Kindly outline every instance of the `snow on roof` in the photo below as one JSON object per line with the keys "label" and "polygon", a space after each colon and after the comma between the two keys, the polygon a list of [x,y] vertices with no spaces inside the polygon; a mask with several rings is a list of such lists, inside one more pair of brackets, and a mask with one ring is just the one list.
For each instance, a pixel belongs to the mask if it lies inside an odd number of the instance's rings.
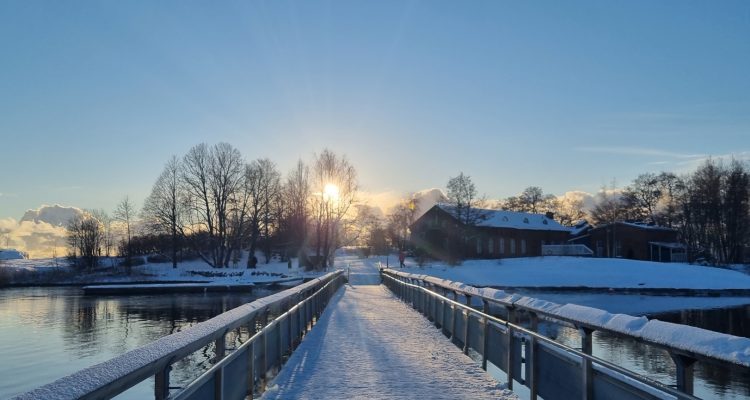
{"label": "snow on roof", "polygon": [[[472,212],[477,212],[480,217],[476,225],[483,227],[489,227],[534,230],[561,231],[569,232],[570,228],[564,226],[543,214],[537,214],[499,210],[481,209],[473,209]],[[437,204],[443,210],[454,216],[456,215],[456,207],[449,204]]]}
{"label": "snow on roof", "polygon": [[[671,231],[675,231],[675,229],[667,227],[656,225],[652,225],[647,223],[641,222],[631,222],[619,221],[615,224],[630,226],[640,229],[650,230]],[[610,222],[605,224],[596,225],[595,229],[600,229],[612,225]]]}
{"label": "snow on roof", "polygon": [[576,225],[571,228],[570,231],[571,236],[577,236],[584,232],[591,227],[586,221],[579,221]]}

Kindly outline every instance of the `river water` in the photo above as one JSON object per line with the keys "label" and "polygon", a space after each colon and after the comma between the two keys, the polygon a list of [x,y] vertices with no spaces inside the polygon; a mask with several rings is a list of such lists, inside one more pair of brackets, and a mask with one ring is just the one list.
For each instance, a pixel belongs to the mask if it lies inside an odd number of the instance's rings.
{"label": "river water", "polygon": [[[84,296],[80,289],[69,287],[0,289],[0,400],[24,392],[153,341],[161,337],[178,331],[257,298],[258,294],[242,293],[225,294],[221,293],[124,296]],[[687,324],[750,338],[750,299],[680,298],[657,296],[638,296],[526,293],[560,303],[575,303],[603,308],[613,312],[623,312]],[[622,337],[595,332],[594,349],[595,355],[669,384],[673,384],[674,366],[666,353]],[[719,399],[750,399],[750,375],[699,364],[696,370],[696,395],[702,398]],[[198,352],[175,368],[172,379],[177,384],[194,378],[210,366],[211,349],[205,349],[205,353]],[[545,329],[558,340],[575,347],[580,343],[576,329],[548,327]],[[129,390],[118,397],[137,399],[153,397],[153,378]],[[716,307],[709,310],[687,310],[676,312],[663,312],[674,307],[675,302],[691,308]]]}
{"label": "river water", "polygon": [[[0,288],[0,400],[27,391],[151,342],[161,337],[181,330],[272,292],[240,293],[173,294],[126,296],[84,296],[80,289],[71,287]],[[209,351],[199,352],[183,362],[182,368],[176,369],[172,379],[176,382],[190,378],[185,371],[196,377],[210,366]],[[138,399],[153,397],[153,378],[131,389],[118,397]]]}
{"label": "river water", "polygon": [[[651,319],[683,324],[742,337],[750,337],[750,298],[725,298],[595,294],[575,293],[523,292],[526,295],[559,303],[574,303],[604,309],[608,311],[640,316],[644,315]],[[622,336],[595,331],[593,338],[593,354],[599,357],[668,385],[675,385],[675,366],[666,351],[643,344]],[[711,364],[697,363],[695,369],[694,394],[698,397],[708,399],[737,399],[750,400],[750,372],[720,367]],[[545,323],[540,326],[540,331],[569,346],[580,348],[580,337],[577,330]],[[667,311],[675,309],[677,304],[690,308],[678,311]]]}

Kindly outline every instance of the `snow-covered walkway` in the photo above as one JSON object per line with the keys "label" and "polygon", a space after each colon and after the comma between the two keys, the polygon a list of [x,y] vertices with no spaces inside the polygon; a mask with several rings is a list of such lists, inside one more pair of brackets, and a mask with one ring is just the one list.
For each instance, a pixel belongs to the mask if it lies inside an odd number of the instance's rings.
{"label": "snow-covered walkway", "polygon": [[512,392],[505,390],[475,363],[466,356],[421,315],[394,297],[379,281],[375,266],[357,259],[346,259],[341,265],[351,268],[351,286],[347,285],[338,292],[324,312],[320,321],[302,342],[264,395],[263,399],[360,399],[491,399],[516,398]]}

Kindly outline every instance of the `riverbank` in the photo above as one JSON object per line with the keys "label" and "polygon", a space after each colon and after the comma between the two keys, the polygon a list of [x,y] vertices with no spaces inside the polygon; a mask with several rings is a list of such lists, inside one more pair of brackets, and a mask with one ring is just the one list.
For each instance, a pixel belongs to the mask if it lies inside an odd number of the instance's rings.
{"label": "riverbank", "polygon": [[255,269],[248,269],[237,265],[227,268],[213,268],[200,260],[187,261],[178,264],[177,268],[172,268],[171,263],[150,263],[132,267],[129,272],[124,266],[118,266],[109,260],[103,261],[100,266],[92,271],[79,271],[68,266],[65,260],[40,259],[36,260],[21,260],[3,261],[0,265],[0,287],[62,286],[175,284],[208,284],[226,286],[248,286],[258,284],[269,284],[297,279],[309,279],[319,276],[320,272],[309,272],[299,267],[295,259],[290,269],[288,262],[259,263]]}

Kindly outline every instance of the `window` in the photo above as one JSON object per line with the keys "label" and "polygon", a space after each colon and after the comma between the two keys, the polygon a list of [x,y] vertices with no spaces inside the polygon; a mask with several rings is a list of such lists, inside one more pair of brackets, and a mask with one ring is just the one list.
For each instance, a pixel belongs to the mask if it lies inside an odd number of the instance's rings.
{"label": "window", "polygon": [[489,238],[488,241],[488,254],[493,255],[494,253],[494,242],[493,238]]}
{"label": "window", "polygon": [[523,222],[527,224],[529,223],[529,220],[526,216],[523,220]]}
{"label": "window", "polygon": [[476,251],[477,255],[483,254],[482,253],[482,242],[481,238],[477,238],[476,241]]}
{"label": "window", "polygon": [[523,239],[520,241],[521,247],[521,254],[524,255],[526,254],[526,241],[527,240]]}
{"label": "window", "polygon": [[510,253],[511,255],[515,255],[516,249],[516,243],[515,239],[510,239]]}
{"label": "window", "polygon": [[505,253],[504,238],[500,238],[499,241],[499,252],[500,254],[504,254]]}
{"label": "window", "polygon": [[546,219],[545,219],[542,221],[544,225],[547,225],[548,224],[548,220]]}

